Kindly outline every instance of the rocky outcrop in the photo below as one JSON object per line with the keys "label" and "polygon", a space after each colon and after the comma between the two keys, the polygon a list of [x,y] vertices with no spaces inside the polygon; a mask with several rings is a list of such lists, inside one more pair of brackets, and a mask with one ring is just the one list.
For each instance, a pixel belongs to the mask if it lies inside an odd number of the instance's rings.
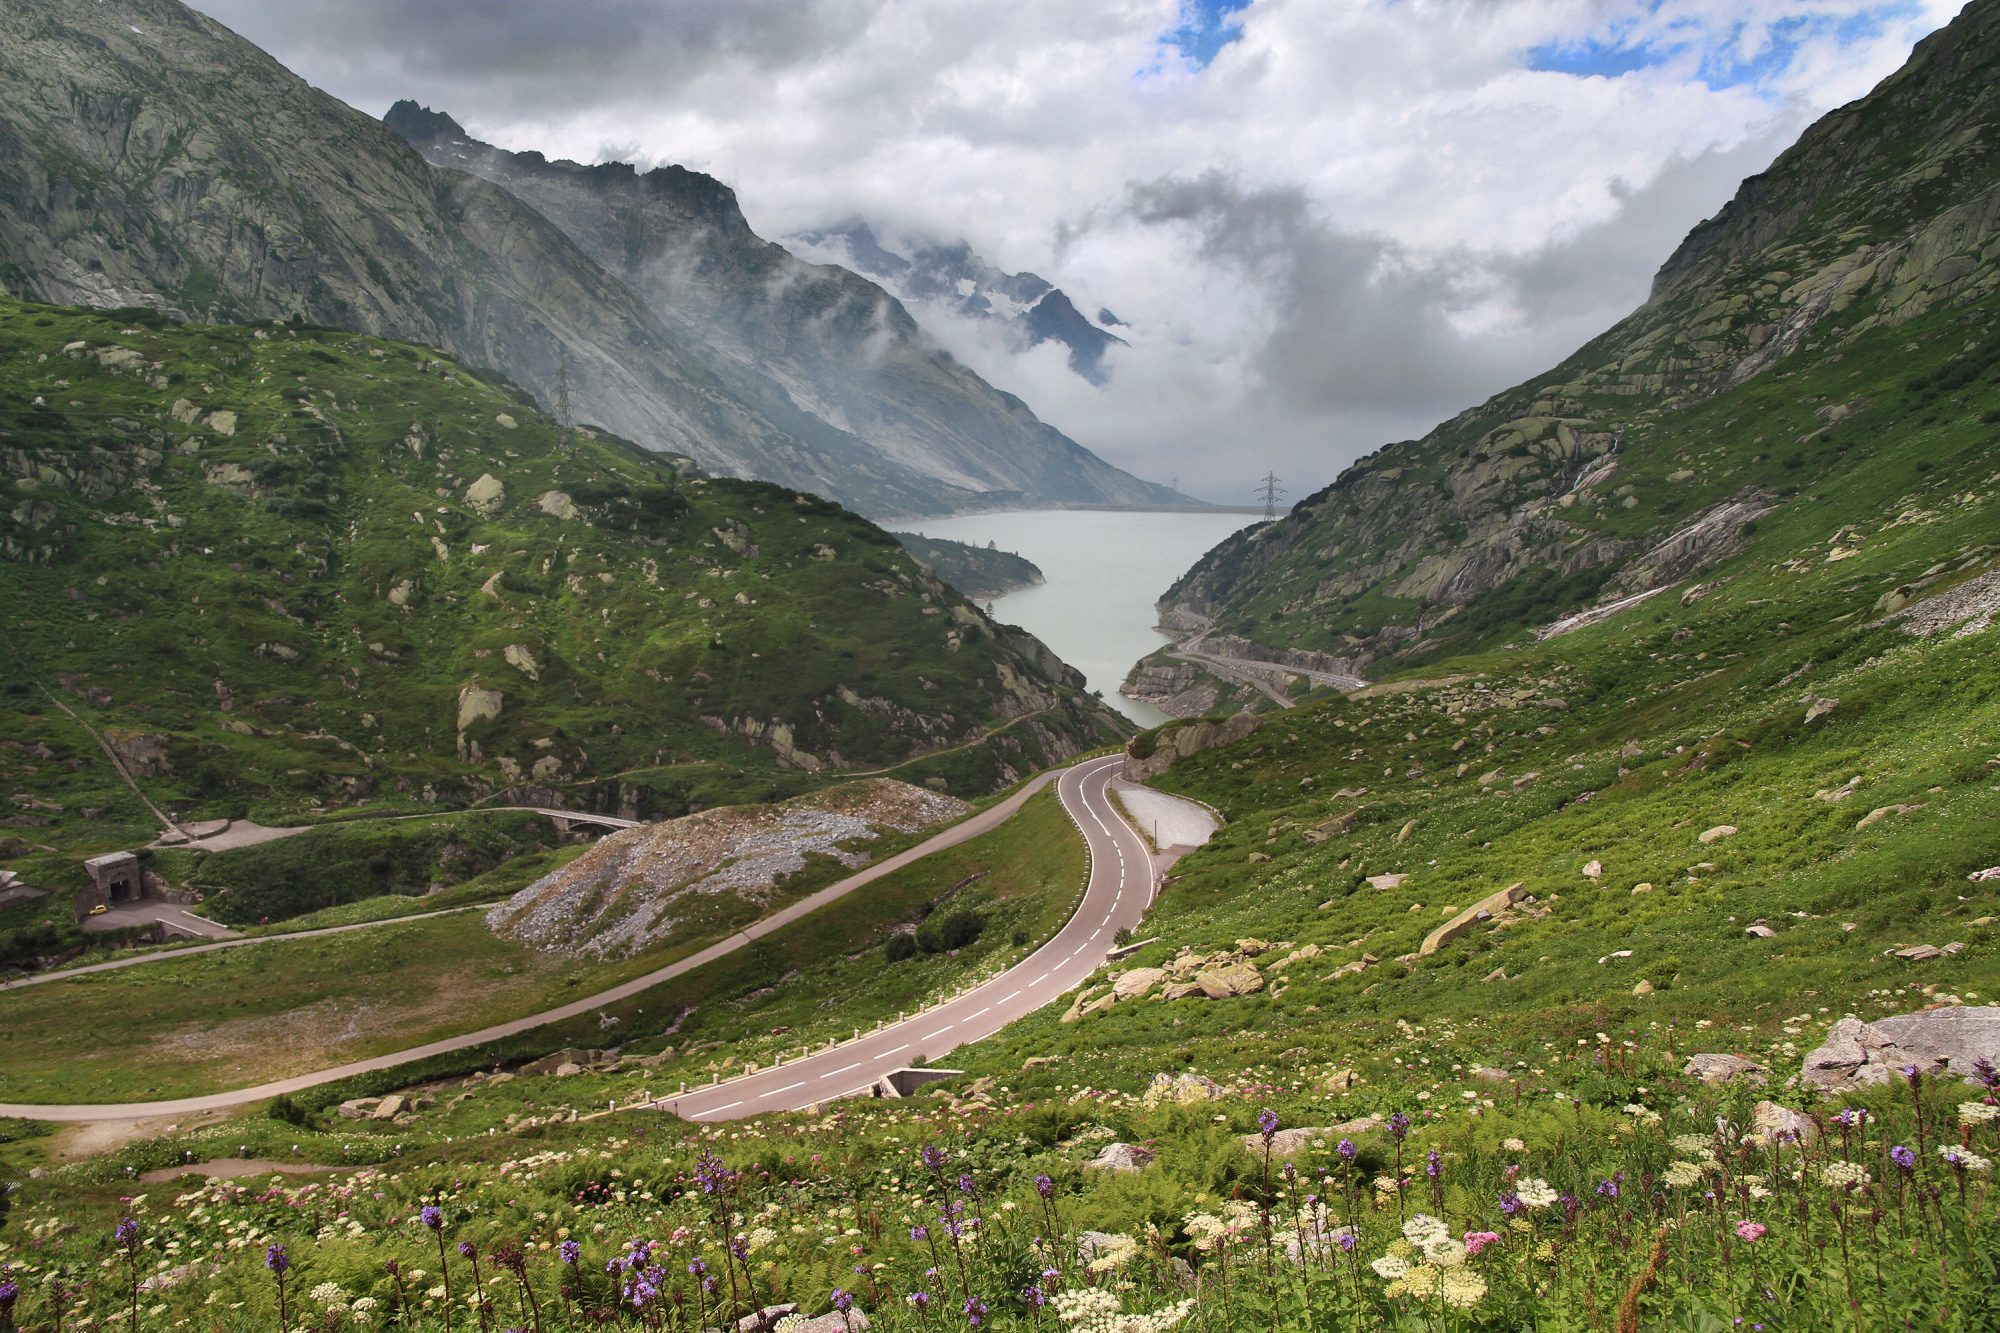
{"label": "rocky outcrop", "polygon": [[2000,1007],[1952,1007],[1901,1015],[1865,1023],[1852,1017],[1839,1020],[1829,1031],[1823,1044],[1805,1057],[1801,1078],[1805,1084],[1831,1093],[1888,1083],[1912,1067],[1922,1076],[1973,1079],[1978,1061],[2000,1067]]}
{"label": "rocky outcrop", "polygon": [[[1166,771],[1177,759],[1240,742],[1257,730],[1260,721],[1255,713],[1242,712],[1222,721],[1205,720],[1165,727],[1154,733],[1149,733],[1129,744],[1122,774],[1127,781],[1142,782]],[[1141,754],[1148,740],[1151,744],[1150,752]]]}

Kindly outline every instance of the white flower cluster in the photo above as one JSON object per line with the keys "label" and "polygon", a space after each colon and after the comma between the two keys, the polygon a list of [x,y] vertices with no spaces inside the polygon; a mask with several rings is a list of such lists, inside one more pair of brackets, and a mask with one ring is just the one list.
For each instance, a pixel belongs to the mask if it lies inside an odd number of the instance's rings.
{"label": "white flower cluster", "polygon": [[1960,1124],[1967,1126],[1975,1126],[2000,1119],[2000,1105],[1984,1102],[1967,1102],[1959,1104],[1958,1113]]}
{"label": "white flower cluster", "polygon": [[1531,1209],[1540,1209],[1548,1207],[1557,1202],[1558,1192],[1544,1180],[1537,1178],[1525,1178],[1514,1191],[1523,1205]]}
{"label": "white flower cluster", "polygon": [[1841,1160],[1834,1160],[1821,1165],[1819,1172],[1821,1182],[1831,1189],[1838,1190],[1866,1188],[1871,1182],[1870,1172],[1862,1164]]}
{"label": "white flower cluster", "polygon": [[1939,1147],[1939,1154],[1947,1164],[1958,1170],[1972,1172],[1989,1172],[1992,1164],[1990,1160],[1978,1154],[1952,1146]]}
{"label": "white flower cluster", "polygon": [[1103,1288],[1079,1288],[1058,1292],[1050,1302],[1059,1321],[1079,1333],[1162,1333],[1177,1326],[1186,1318],[1193,1305],[1192,1300],[1182,1300],[1150,1313],[1127,1313],[1122,1311],[1117,1295]]}

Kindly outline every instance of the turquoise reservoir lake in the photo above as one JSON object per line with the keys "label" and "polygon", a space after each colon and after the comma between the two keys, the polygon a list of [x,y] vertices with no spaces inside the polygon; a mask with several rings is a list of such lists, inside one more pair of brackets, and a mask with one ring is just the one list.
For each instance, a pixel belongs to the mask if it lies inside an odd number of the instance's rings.
{"label": "turquoise reservoir lake", "polygon": [[890,526],[985,547],[988,542],[1028,558],[1042,570],[1047,582],[991,600],[995,617],[1033,632],[1065,661],[1083,672],[1090,686],[1132,720],[1151,727],[1167,719],[1161,711],[1118,694],[1118,687],[1133,664],[1169,641],[1155,629],[1155,600],[1208,549],[1259,518],[1244,513],[1032,510],[895,523]]}

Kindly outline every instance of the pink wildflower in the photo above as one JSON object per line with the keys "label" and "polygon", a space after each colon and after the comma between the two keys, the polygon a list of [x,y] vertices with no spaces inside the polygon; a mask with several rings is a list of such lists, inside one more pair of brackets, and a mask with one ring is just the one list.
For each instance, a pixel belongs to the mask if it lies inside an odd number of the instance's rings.
{"label": "pink wildflower", "polygon": [[1746,1220],[1738,1223],[1735,1229],[1737,1235],[1744,1241],[1754,1243],[1766,1235],[1768,1229],[1763,1224]]}
{"label": "pink wildflower", "polygon": [[1469,1256],[1477,1256],[1486,1246],[1496,1243],[1501,1239],[1497,1232],[1486,1231],[1465,1232],[1464,1242]]}

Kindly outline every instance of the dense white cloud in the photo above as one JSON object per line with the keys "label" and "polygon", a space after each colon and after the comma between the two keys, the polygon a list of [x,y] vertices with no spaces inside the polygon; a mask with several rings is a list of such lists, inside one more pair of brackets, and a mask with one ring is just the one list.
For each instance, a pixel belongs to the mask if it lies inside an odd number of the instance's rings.
{"label": "dense white cloud", "polygon": [[1131,324],[1102,391],[1073,376],[1056,347],[1017,355],[994,331],[969,324],[936,330],[956,353],[1112,462],[1219,499],[1240,499],[1245,475],[1275,466],[1301,495],[1383,440],[1419,433],[1438,418],[1549,364],[1633,308],[1673,244],[1821,112],[1866,91],[1957,7],[1946,0],[1258,0],[1234,16],[1235,36],[1202,67],[1172,40],[1193,12],[1177,0],[958,0],[950,5],[873,0],[286,0],[197,0],[317,84],[372,113],[405,95],[454,114],[482,139],[587,160],[616,156],[707,169],[736,187],[754,227],[773,236],[858,214],[886,233],[966,240],[989,261],[1056,280],[1089,312],[1106,305]]}

